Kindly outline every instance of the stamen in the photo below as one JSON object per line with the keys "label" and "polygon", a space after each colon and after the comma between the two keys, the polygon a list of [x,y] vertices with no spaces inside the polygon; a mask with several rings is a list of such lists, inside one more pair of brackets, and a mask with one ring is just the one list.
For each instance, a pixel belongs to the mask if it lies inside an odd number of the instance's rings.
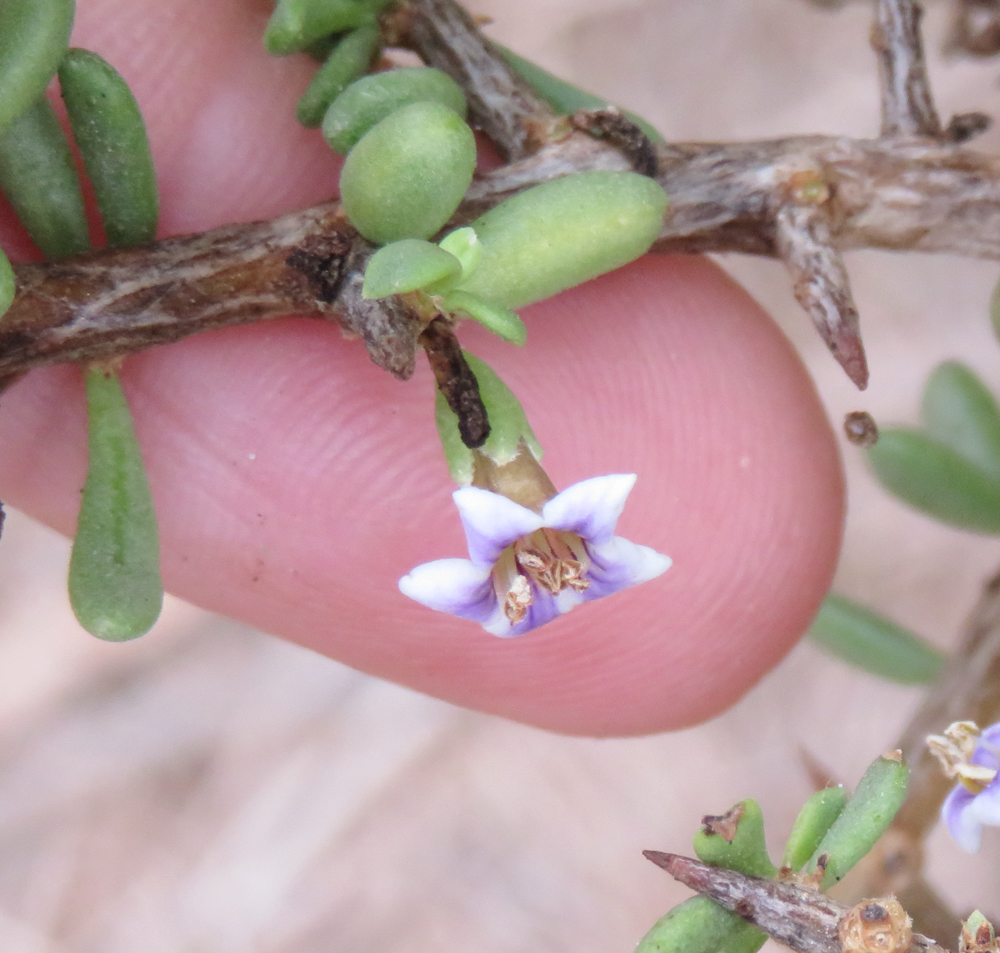
{"label": "stamen", "polygon": [[530,583],[525,576],[518,574],[511,583],[506,595],[504,607],[504,613],[510,624],[515,624],[523,620],[532,602],[533,597]]}
{"label": "stamen", "polygon": [[577,592],[585,591],[589,586],[589,581],[584,576],[585,566],[579,555],[585,555],[585,548],[580,540],[580,554],[573,547],[568,534],[548,528],[544,528],[518,541],[513,546],[516,563],[519,568],[540,586],[553,595],[558,595],[564,588],[570,588]]}

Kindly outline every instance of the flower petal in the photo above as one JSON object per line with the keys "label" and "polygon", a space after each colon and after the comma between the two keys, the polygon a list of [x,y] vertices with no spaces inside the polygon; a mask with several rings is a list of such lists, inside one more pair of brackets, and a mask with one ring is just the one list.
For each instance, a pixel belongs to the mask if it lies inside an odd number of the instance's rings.
{"label": "flower petal", "polygon": [[545,525],[539,515],[503,496],[477,487],[463,487],[452,494],[458,508],[466,535],[471,560],[478,568],[489,569],[497,561],[503,549],[521,537],[529,534]]}
{"label": "flower petal", "polygon": [[972,763],[989,767],[1000,770],[1000,722],[985,728],[977,742],[974,754],[971,759]]}
{"label": "flower petal", "polygon": [[497,599],[490,577],[490,572],[477,567],[469,560],[452,558],[434,561],[420,565],[399,580],[399,587],[403,594],[428,607],[482,623],[488,622],[498,608]]}
{"label": "flower petal", "polygon": [[967,811],[974,820],[983,825],[1000,826],[1000,782],[995,781],[974,797]]}
{"label": "flower petal", "polygon": [[586,541],[601,544],[611,538],[628,496],[636,481],[636,474],[614,474],[585,480],[569,487],[547,502],[543,508],[544,525],[552,528],[576,533]]}
{"label": "flower petal", "polygon": [[949,794],[942,808],[942,816],[952,837],[963,850],[970,853],[978,852],[981,842],[983,825],[973,815],[970,809],[975,796],[959,783]]}
{"label": "flower petal", "polygon": [[673,564],[670,558],[648,547],[634,543],[622,537],[613,536],[601,545],[587,545],[592,564],[585,574],[591,585],[583,594],[585,600],[597,599],[657,577],[666,571]]}

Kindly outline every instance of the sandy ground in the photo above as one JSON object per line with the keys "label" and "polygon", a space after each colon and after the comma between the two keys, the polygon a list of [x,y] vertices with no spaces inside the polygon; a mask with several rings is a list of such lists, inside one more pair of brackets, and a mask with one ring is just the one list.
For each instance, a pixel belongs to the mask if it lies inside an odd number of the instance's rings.
{"label": "sandy ground", "polygon": [[[668,736],[622,741],[568,739],[462,711],[377,680],[173,601],[154,635],[128,649],[100,644],[78,630],[62,594],[69,545],[14,513],[0,551],[0,948],[6,953],[275,953],[455,951],[627,951],[684,892],[638,854],[642,848],[685,849],[701,815],[753,794],[763,805],[776,849],[809,787],[798,752],[805,745],[847,783],[856,780],[870,756],[890,743],[918,699],[917,691],[884,685],[802,645],[734,710],[705,726]],[[671,139],[721,139],[825,131],[869,136],[877,129],[877,100],[865,2],[824,13],[801,0],[475,0],[473,10],[495,17],[492,35],[557,72],[646,115]],[[1000,350],[991,337],[985,313],[997,266],[945,258],[858,253],[848,259],[874,375],[862,400],[819,343],[776,263],[735,258],[723,262],[778,319],[807,359],[835,422],[848,410],[866,408],[882,420],[913,420],[923,378],[943,358],[965,359],[1000,390]],[[981,583],[1000,561],[1000,544],[940,527],[887,499],[845,444],[851,498],[839,590],[883,609],[943,647],[953,644]],[[955,905],[998,908],[1000,834],[992,834],[981,856],[967,859],[938,832],[929,845],[934,882]],[[941,114],[974,109],[1000,114],[1000,63],[945,62],[934,52],[932,65]],[[933,4],[926,20],[935,52],[944,31],[943,9]],[[1000,149],[1000,134],[984,136],[982,147]]]}

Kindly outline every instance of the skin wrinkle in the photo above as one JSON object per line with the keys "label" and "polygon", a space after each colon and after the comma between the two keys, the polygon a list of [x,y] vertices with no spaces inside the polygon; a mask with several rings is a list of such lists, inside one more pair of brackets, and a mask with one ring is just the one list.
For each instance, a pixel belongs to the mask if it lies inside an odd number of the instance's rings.
{"label": "skin wrinkle", "polygon": [[[413,603],[396,590],[396,579],[420,563],[465,551],[433,422],[433,383],[424,365],[406,385],[391,379],[331,325],[297,320],[209,333],[129,359],[124,371],[161,520],[165,581],[178,594],[371,672],[461,704],[568,733],[634,734],[693,724],[731,704],[783,655],[802,631],[830,582],[842,528],[843,486],[834,439],[805,370],[773,322],[710,262],[693,258],[651,257],[523,312],[530,332],[525,350],[503,344],[469,321],[458,330],[464,346],[490,363],[522,399],[546,452],[545,467],[559,488],[599,474],[637,472],[640,477],[619,524],[619,534],[674,557],[674,568],[657,580],[583,607],[521,639],[500,640]],[[241,98],[233,88],[213,94],[239,113],[229,127],[262,143],[187,142],[164,154],[166,221],[218,225],[227,217],[255,218],[255,192],[276,181],[289,208],[315,201],[331,191],[311,149],[271,148],[289,122],[298,88],[272,92],[287,118],[258,112],[255,86]],[[5,395],[0,420],[0,498],[68,532],[73,524],[83,472],[85,419],[77,370],[58,368],[34,372]],[[194,0],[163,0],[162,4],[114,5],[123,21],[153,16],[168,29],[211,18],[211,36],[231,27],[234,49],[219,47],[192,74],[170,76],[170,84],[206,84],[229,62],[258,65],[262,77],[273,75],[248,26],[233,26],[237,0],[195,6]],[[174,134],[210,135],[195,113],[206,100],[190,88],[176,94],[183,107],[152,117],[156,140],[167,143]],[[226,195],[207,195],[186,181],[185,155],[205,164],[204,181],[229,182]],[[129,77],[139,75],[141,53],[122,41],[117,63]],[[746,446],[754,465],[741,471],[732,460]],[[254,451],[253,466],[232,463]]]}

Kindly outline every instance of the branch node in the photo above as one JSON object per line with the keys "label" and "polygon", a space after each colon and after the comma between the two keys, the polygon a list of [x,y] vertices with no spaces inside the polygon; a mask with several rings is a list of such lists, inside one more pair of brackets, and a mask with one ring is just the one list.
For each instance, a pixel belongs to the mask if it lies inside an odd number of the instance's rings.
{"label": "branch node", "polygon": [[777,248],[791,275],[796,298],[809,315],[832,353],[858,388],[863,390],[868,384],[868,368],[860,330],[859,316],[852,296],[849,279],[840,251],[833,245],[828,216],[821,204],[787,203],[780,208],[775,217]]}

